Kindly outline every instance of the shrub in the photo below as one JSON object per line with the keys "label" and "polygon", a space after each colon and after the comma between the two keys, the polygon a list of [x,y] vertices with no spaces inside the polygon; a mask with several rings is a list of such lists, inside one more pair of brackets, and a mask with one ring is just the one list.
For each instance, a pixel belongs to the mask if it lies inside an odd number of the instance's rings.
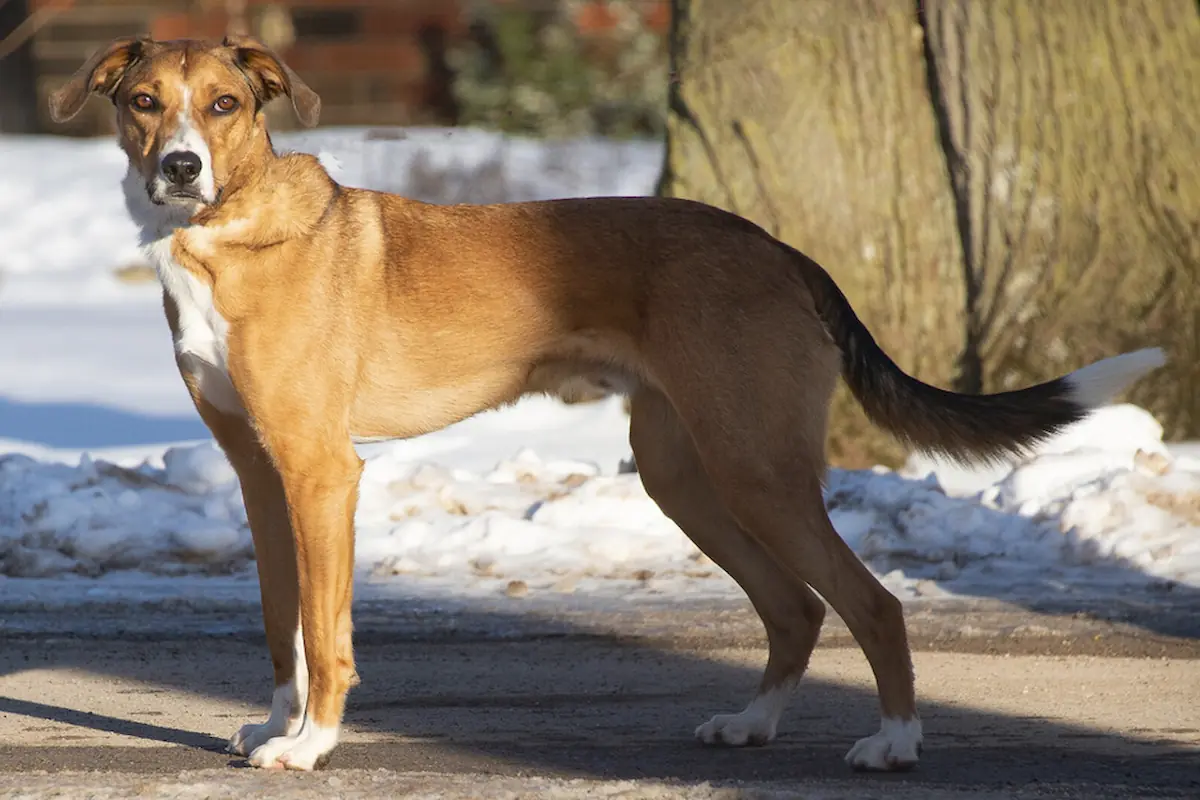
{"label": "shrub", "polygon": [[[602,135],[611,137],[660,136],[665,130],[668,63],[665,37],[648,26],[636,0],[610,0],[602,5],[582,0],[555,0],[532,9],[517,3],[481,3],[472,14],[469,38],[447,55],[455,74],[454,91],[461,110],[459,123],[536,136]],[[580,24],[584,12],[602,7],[607,26],[585,29]]]}

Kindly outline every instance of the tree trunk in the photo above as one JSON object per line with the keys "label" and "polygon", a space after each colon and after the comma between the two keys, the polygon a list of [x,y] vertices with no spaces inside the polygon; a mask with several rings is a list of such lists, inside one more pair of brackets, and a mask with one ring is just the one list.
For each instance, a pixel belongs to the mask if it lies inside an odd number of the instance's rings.
{"label": "tree trunk", "polygon": [[[663,193],[702,200],[746,216],[817,259],[833,274],[878,340],[903,368],[924,380],[964,391],[995,391],[1055,376],[1097,358],[1150,343],[1170,349],[1173,368],[1140,386],[1132,397],[1155,411],[1172,434],[1200,435],[1200,188],[1200,164],[1194,148],[1200,126],[1200,21],[1195,0],[1046,0],[912,0],[675,0],[672,39],[673,76]],[[838,393],[831,422],[830,453],[840,464],[895,463],[903,454],[893,442],[872,429],[845,392]]]}
{"label": "tree trunk", "polygon": [[[0,56],[0,133],[35,133],[39,131],[35,85],[35,68],[31,40],[27,38],[6,56]],[[0,0],[0,44],[16,32],[28,15],[28,0]]]}
{"label": "tree trunk", "polygon": [[1137,386],[1130,397],[1153,410],[1168,432],[1180,436],[1200,436],[1200,112],[1200,11],[1195,0],[1056,0],[1036,4],[1022,0],[934,0],[925,4],[933,109],[939,122],[956,204],[968,306],[968,345],[978,365],[976,386],[996,391],[1058,374],[1090,361],[1150,343],[1168,347],[1172,366]]}

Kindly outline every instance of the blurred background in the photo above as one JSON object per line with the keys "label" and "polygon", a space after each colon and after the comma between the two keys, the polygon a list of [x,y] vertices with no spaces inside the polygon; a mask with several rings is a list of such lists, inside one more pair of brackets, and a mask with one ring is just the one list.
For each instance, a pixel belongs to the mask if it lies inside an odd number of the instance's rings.
{"label": "blurred background", "polygon": [[[19,133],[51,132],[44,99],[102,43],[140,31],[158,38],[219,38],[228,33],[252,34],[279,52],[323,99],[323,125],[480,125],[536,135],[595,133],[606,135],[661,134],[664,128],[669,0],[114,0],[4,0],[0,7],[0,83],[3,87],[0,130]],[[111,131],[111,110],[99,102],[70,124],[52,128],[58,134],[95,135]],[[282,112],[272,122],[281,129],[294,123]]]}
{"label": "blurred background", "polygon": [[[906,453],[839,390],[831,414],[825,505],[840,536],[908,610],[927,717],[939,729],[931,767],[895,789],[908,797],[955,795],[958,783],[987,785],[990,796],[1197,797],[1197,669],[1200,638],[1200,10],[1198,0],[0,0],[0,785],[6,771],[129,767],[164,774],[200,766],[270,689],[252,541],[237,476],[199,418],[178,374],[156,273],[145,261],[120,188],[128,161],[113,137],[111,102],[95,96],[69,124],[50,124],[46,97],[108,40],[140,33],[166,38],[253,34],[276,50],[322,98],[321,125],[298,131],[288,102],[267,107],[276,149],[316,153],[339,182],[440,204],[659,193],[700,200],[740,214],[824,264],[885,350],[908,372],[939,386],[973,393],[1017,389],[1139,347],[1163,346],[1170,364],[1028,456],[971,468]],[[696,779],[814,775],[826,797],[840,767],[831,751],[877,713],[865,661],[828,660],[849,635],[828,623],[798,723],[785,723],[776,772],[758,757],[679,749],[679,735],[712,711],[734,709],[755,683],[744,592],[664,516],[629,469],[628,416],[622,399],[588,391],[574,404],[537,396],[414,439],[359,445],[365,464],[355,515],[356,633],[365,682],[349,702],[349,761],[376,767],[487,771],[466,793],[494,774],[569,775],[577,797],[588,774],[653,781],[653,797]],[[116,793],[112,771],[26,777]],[[649,700],[671,711],[648,717]]]}
{"label": "blurred background", "polygon": [[[51,135],[42,141],[111,135],[111,105],[97,97],[69,125],[50,125],[45,98],[103,42],[140,31],[163,39],[251,33],[275,49],[323,98],[321,128],[298,133],[286,103],[271,106],[271,124],[288,147],[324,150],[343,166],[342,180],[437,202],[485,202],[571,195],[660,193],[698,199],[740,213],[813,256],[830,270],[883,345],[906,370],[939,385],[970,392],[1004,390],[1057,376],[1090,361],[1145,346],[1165,346],[1171,366],[1139,385],[1130,397],[1160,420],[1168,439],[1200,438],[1200,5],[1194,0],[911,0],[86,0],[0,0],[0,133]],[[838,395],[829,443],[837,464],[899,464],[907,455],[871,427],[854,404]],[[51,269],[53,259],[28,249],[0,260],[0,268]],[[139,275],[132,251],[120,250],[105,268]]]}

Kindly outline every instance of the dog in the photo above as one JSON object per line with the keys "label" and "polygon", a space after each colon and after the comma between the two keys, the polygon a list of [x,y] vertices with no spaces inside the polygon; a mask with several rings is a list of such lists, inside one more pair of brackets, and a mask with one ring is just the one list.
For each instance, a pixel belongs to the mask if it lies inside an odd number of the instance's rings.
{"label": "dog", "polygon": [[114,102],[119,142],[129,159],[124,191],[148,258],[157,269],[180,373],[199,413],[239,476],[253,538],[275,688],[267,721],[241,727],[228,746],[256,766],[309,770],[323,765],[337,744],[347,691],[357,682],[352,643],[353,520],[362,465],[355,442],[421,435],[532,393],[553,392],[578,380],[619,389],[630,397],[630,441],[646,491],[670,518],[744,589],[766,628],[770,652],[758,693],[742,712],[715,716],[695,731],[704,743],[738,746],[768,743],[816,643],[827,601],[848,626],[870,662],[878,687],[881,729],[854,744],[845,759],[858,770],[901,770],[917,764],[922,738],[902,607],[838,536],[822,504],[827,408],[840,376],[875,422],[915,448],[968,460],[1025,452],[1165,362],[1157,348],[1115,356],[1035,387],[981,397],[942,391],[905,374],[878,346],[836,284],[816,262],[739,216],[700,203],[666,198],[597,198],[509,204],[439,206],[337,184],[310,154],[276,154],[264,121],[264,104],[286,97],[303,126],[317,123],[321,100],[276,54],[254,39],[156,41],[142,37],[116,40],[96,53],[49,99],[52,119],[65,122],[95,93]]}

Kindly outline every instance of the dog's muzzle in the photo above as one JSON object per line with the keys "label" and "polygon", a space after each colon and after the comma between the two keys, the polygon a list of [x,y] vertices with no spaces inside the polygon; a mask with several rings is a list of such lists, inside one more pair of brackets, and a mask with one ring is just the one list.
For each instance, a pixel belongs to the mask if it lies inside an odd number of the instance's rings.
{"label": "dog's muzzle", "polygon": [[[206,184],[211,183],[203,179],[205,166],[200,155],[188,150],[168,152],[160,158],[158,171],[146,184],[147,195],[152,202],[158,205],[171,205],[178,204],[189,206],[200,204],[205,205],[215,203],[218,197],[207,197]],[[219,195],[218,191],[211,194]]]}

